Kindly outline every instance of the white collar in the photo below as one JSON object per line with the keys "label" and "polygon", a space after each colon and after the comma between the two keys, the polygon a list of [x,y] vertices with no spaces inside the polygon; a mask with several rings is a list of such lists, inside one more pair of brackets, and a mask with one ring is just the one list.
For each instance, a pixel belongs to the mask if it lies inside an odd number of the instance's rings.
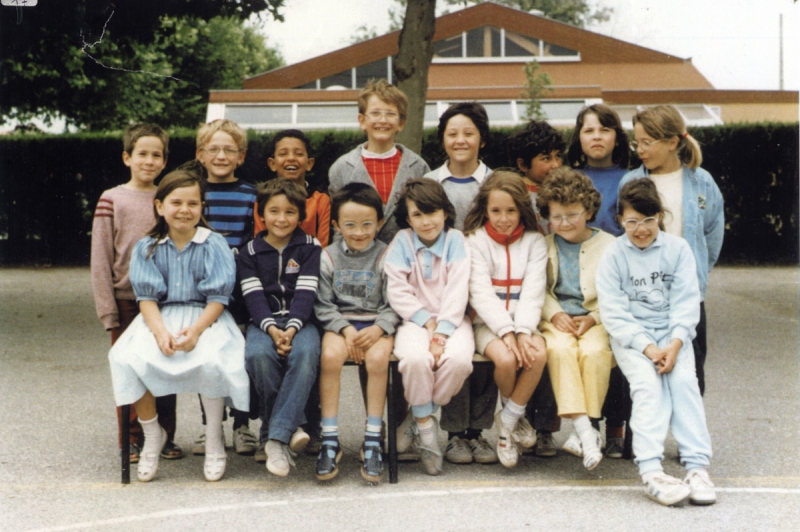
{"label": "white collar", "polygon": [[[483,182],[487,175],[491,173],[490,169],[480,160],[478,166],[471,176],[467,176],[467,178],[472,177],[476,182],[480,184]],[[449,170],[448,165],[448,160],[437,170],[435,178],[441,183],[447,179],[452,177],[456,179],[466,179],[464,178],[455,178]]]}
{"label": "white collar", "polygon": [[[208,238],[212,232],[210,229],[203,227],[197,227],[196,233],[190,241],[199,244],[203,244]],[[158,244],[162,244],[170,240],[168,235],[158,241]]]}

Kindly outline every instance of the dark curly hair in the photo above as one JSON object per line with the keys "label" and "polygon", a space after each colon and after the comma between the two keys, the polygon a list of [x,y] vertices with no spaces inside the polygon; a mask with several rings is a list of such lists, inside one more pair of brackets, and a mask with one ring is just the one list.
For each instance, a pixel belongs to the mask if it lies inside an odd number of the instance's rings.
{"label": "dark curly hair", "polygon": [[541,154],[549,154],[555,150],[563,153],[566,145],[563,135],[545,121],[531,120],[524,129],[512,135],[508,140],[509,144],[510,166],[518,167],[517,160],[522,159],[525,167],[529,167],[533,158]]}
{"label": "dark curly hair", "polygon": [[409,228],[407,199],[412,201],[420,211],[426,214],[432,213],[440,209],[444,211],[446,217],[445,224],[447,228],[454,228],[456,216],[455,208],[449,200],[443,187],[438,181],[426,178],[415,178],[409,180],[404,187],[394,213],[395,222],[402,229]]}
{"label": "dark curly hair", "polygon": [[601,205],[601,195],[594,186],[590,178],[583,173],[569,167],[563,166],[550,172],[543,182],[537,195],[536,204],[542,217],[549,219],[550,213],[550,202],[556,202],[564,205],[579,203],[588,211],[592,213],[587,222],[594,221]]}

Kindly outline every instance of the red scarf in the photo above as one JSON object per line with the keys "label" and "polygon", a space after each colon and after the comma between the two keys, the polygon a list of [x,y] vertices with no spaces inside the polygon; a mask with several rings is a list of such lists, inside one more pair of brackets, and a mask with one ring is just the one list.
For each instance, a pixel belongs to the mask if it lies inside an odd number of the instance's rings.
{"label": "red scarf", "polygon": [[492,227],[491,223],[487,221],[484,227],[488,235],[497,243],[505,246],[509,246],[520,238],[524,232],[524,225],[520,223],[512,232],[510,235],[501,234]]}

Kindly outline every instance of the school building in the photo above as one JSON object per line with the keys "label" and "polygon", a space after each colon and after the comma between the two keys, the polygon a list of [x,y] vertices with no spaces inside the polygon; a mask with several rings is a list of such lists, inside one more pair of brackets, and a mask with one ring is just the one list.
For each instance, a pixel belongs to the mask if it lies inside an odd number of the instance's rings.
{"label": "school building", "polygon": [[[691,126],[760,121],[793,122],[798,121],[798,91],[717,90],[688,59],[676,57],[522,11],[488,2],[437,18],[434,39],[434,55],[429,72],[425,127],[435,127],[441,114],[452,102],[477,101],[485,106],[493,126],[511,126],[524,123],[525,103],[522,93],[526,80],[524,65],[535,59],[552,80],[552,91],[542,96],[543,111],[554,126],[572,126],[579,110],[585,105],[602,102],[616,109],[628,129],[637,107],[674,103]],[[207,119],[228,118],[247,128],[259,130],[345,128],[357,128],[357,94],[370,78],[392,78],[392,57],[398,53],[398,30],[333,52],[245,79],[242,90],[211,91]]]}

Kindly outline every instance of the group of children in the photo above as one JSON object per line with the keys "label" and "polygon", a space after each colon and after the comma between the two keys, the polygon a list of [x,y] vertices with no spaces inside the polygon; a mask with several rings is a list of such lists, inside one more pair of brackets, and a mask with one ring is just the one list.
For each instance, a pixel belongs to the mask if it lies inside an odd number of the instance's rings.
{"label": "group of children", "polygon": [[[327,482],[338,474],[342,451],[337,435],[341,369],[348,360],[360,365],[366,414],[361,473],[369,484],[382,479],[383,416],[390,356],[396,356],[402,381],[397,452],[419,458],[430,475],[440,474],[444,459],[454,463],[500,463],[513,468],[524,451],[554,457],[553,433],[565,417],[574,427],[563,449],[582,458],[586,470],[594,470],[605,456],[598,421],[606,417],[606,456],[619,458],[628,384],[636,461],[649,497],[665,505],[715,503],[714,487],[707,474],[712,452],[701,399],[704,345],[694,347],[708,275],[722,244],[722,198],[712,178],[700,168],[700,151],[674,107],[662,106],[640,111],[634,119],[634,146],[644,166],[628,173],[630,142],[615,112],[602,104],[588,107],[579,114],[569,151],[570,167],[561,167],[565,143],[559,132],[536,120],[508,140],[513,168],[491,170],[479,159],[490,129],[485,109],[478,103],[453,104],[441,117],[437,135],[449,159],[436,171],[394,139],[405,123],[408,103],[403,93],[383,80],[369,83],[358,99],[358,121],[368,140],[337,160],[330,169],[328,195],[309,191],[305,178],[314,163],[307,138],[295,129],[276,134],[268,166],[278,175],[255,190],[233,176],[245,157],[246,135],[233,122],[218,119],[198,131],[197,166],[185,165],[153,184],[166,163],[168,138],[157,126],[139,125],[127,130],[123,160],[131,169],[131,180],[101,196],[94,221],[92,271],[99,318],[112,333],[111,365],[116,404],[133,404],[142,432],[132,431],[140,481],[152,480],[160,459],[181,457],[174,439],[175,392],[199,392],[206,429],[196,454],[205,454],[204,477],[213,482],[224,476],[226,461],[222,423],[226,404],[232,408],[236,452],[256,455],[274,475],[287,476],[300,449],[314,447],[317,479]],[[684,482],[665,474],[662,467],[664,440],[671,427],[688,474]],[[248,411],[262,420],[258,439],[248,430]],[[491,446],[481,432],[496,426],[497,445]],[[440,449],[438,418],[448,434],[448,446]],[[472,368],[476,351],[494,363]]]}

